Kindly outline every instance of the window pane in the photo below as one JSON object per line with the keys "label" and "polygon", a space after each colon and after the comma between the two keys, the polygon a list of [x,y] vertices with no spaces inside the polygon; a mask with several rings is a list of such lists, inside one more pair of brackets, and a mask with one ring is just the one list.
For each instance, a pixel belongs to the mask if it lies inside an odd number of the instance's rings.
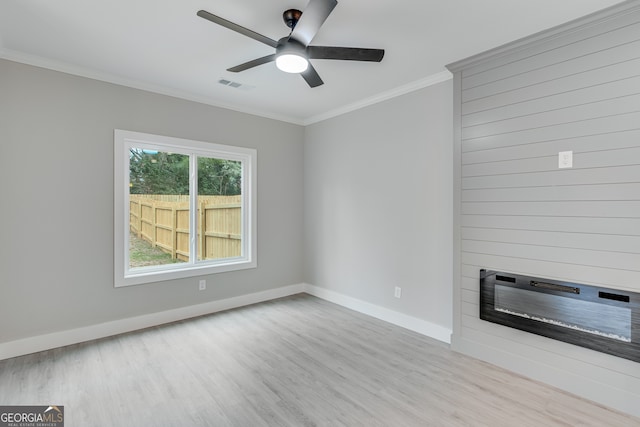
{"label": "window pane", "polygon": [[138,148],[131,148],[129,154],[129,203],[130,213],[129,236],[129,268],[140,268],[177,263],[188,261],[189,257],[189,161],[188,155]]}
{"label": "window pane", "polygon": [[242,162],[202,156],[197,158],[198,176],[197,216],[198,232],[198,260],[210,260],[239,257],[242,255]]}

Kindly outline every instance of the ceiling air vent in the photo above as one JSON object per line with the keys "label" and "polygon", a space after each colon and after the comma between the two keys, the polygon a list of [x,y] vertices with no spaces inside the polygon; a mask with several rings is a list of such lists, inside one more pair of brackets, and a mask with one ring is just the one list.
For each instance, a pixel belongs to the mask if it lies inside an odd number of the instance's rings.
{"label": "ceiling air vent", "polygon": [[233,88],[237,88],[243,90],[249,90],[254,88],[254,86],[247,85],[237,82],[232,81],[222,78],[217,82],[223,85],[228,86]]}

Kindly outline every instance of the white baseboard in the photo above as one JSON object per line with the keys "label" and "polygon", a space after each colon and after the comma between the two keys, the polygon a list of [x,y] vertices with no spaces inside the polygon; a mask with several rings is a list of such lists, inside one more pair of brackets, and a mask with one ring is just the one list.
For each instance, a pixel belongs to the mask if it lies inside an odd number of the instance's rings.
{"label": "white baseboard", "polygon": [[269,290],[196,305],[133,317],[49,334],[31,337],[8,342],[0,343],[0,360],[83,342],[129,332],[159,325],[226,310],[305,292],[307,286],[303,284],[297,284]]}
{"label": "white baseboard", "polygon": [[297,284],[260,292],[154,313],[78,328],[6,342],[0,344],[0,360],[116,335],[226,310],[305,292],[309,294],[359,312],[450,344],[451,330],[429,322],[369,303],[326,289],[307,284]]}
{"label": "white baseboard", "polygon": [[436,324],[379,306],[323,288],[308,284],[306,284],[305,289],[306,293],[356,311],[404,328],[449,344],[451,343],[451,338],[452,330]]}

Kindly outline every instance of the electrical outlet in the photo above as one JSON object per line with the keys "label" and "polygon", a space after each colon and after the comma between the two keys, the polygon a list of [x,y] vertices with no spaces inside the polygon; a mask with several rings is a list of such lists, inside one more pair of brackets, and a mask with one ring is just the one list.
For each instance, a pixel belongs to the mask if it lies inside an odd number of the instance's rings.
{"label": "electrical outlet", "polygon": [[205,281],[204,279],[199,281],[199,290],[201,291],[206,290],[206,279]]}
{"label": "electrical outlet", "polygon": [[573,152],[571,151],[565,151],[563,152],[559,152],[558,157],[558,167],[561,168],[572,168],[573,166]]}
{"label": "electrical outlet", "polygon": [[394,294],[395,298],[400,298],[401,296],[402,291],[401,288],[396,286],[395,289]]}

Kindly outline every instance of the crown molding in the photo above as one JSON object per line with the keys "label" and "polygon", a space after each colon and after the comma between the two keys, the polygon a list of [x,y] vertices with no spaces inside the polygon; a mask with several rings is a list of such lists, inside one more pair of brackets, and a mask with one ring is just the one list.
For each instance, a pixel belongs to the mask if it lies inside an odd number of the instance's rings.
{"label": "crown molding", "polygon": [[274,114],[269,112],[244,108],[236,105],[220,103],[207,97],[198,96],[192,93],[121,77],[116,75],[63,62],[23,53],[4,48],[0,44],[0,58],[15,62],[100,81],[172,97],[247,114],[298,125],[305,126],[332,118],[378,103],[446,81],[452,78],[452,73],[446,70],[376,95],[339,108],[304,119],[283,115]]}
{"label": "crown molding", "polygon": [[247,114],[284,122],[300,125],[303,125],[303,121],[297,118],[284,115],[280,115],[258,110],[247,109],[236,105],[220,103],[213,100],[211,98],[199,96],[189,92],[173,89],[165,86],[150,84],[145,82],[124,78],[120,76],[59,61],[57,61],[4,48],[0,44],[0,59],[4,59],[24,64],[47,69],[68,74],[114,84],[172,97]]}
{"label": "crown molding", "polygon": [[335,117],[372,105],[412,92],[452,79],[452,73],[446,70],[439,73],[428,76],[424,78],[376,95],[336,109],[305,119],[303,123],[305,126],[323,121]]}

